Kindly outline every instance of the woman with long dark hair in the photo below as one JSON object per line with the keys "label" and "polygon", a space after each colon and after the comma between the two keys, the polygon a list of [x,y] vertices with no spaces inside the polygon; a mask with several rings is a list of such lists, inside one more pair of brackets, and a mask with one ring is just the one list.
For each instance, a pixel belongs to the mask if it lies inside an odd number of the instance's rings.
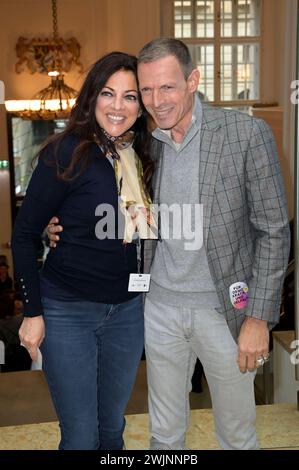
{"label": "woman with long dark hair", "polygon": [[[40,151],[38,161],[16,221],[13,236],[13,251],[16,274],[22,289],[25,317],[19,333],[22,342],[34,361],[37,357],[37,348],[42,349],[43,367],[60,423],[61,433],[60,449],[103,449],[110,450],[123,449],[124,413],[132,389],[143,348],[143,315],[142,294],[128,287],[130,273],[137,273],[137,252],[134,240],[135,232],[139,231],[139,238],[150,238],[153,219],[146,184],[152,173],[146,115],[139,96],[136,69],[136,57],[116,51],[103,57],[91,68],[81,89],[67,127],[63,133],[50,139]],[[64,228],[59,245],[49,253],[41,271],[37,271],[36,254],[44,228],[53,215],[57,215]]]}

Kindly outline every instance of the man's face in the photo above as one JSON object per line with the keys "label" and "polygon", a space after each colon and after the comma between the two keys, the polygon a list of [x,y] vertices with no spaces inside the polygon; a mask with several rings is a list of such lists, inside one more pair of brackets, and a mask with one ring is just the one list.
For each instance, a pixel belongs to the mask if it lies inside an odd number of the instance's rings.
{"label": "man's face", "polygon": [[191,121],[192,115],[194,93],[197,89],[199,80],[199,73],[195,68],[186,81],[184,74],[178,61],[174,56],[167,56],[149,63],[142,63],[138,65],[138,71],[139,85],[144,105],[148,112],[153,118],[159,128],[167,130],[176,128],[180,128],[185,133]]}

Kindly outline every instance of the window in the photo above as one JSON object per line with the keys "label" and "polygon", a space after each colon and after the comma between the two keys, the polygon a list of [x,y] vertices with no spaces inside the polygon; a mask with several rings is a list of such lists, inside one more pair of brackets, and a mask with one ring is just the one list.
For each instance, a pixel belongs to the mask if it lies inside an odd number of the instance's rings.
{"label": "window", "polygon": [[[185,42],[189,49],[195,65],[200,69],[201,77],[199,91],[204,100],[223,106],[245,108],[260,100],[260,72],[261,26],[261,0],[162,0],[167,8],[168,18],[172,18],[172,26],[173,36]],[[162,18],[162,26],[166,20]]]}

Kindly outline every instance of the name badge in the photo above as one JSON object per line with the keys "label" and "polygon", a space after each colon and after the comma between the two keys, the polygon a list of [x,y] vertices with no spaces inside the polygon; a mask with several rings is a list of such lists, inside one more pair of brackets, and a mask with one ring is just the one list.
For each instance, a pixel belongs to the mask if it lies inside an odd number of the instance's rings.
{"label": "name badge", "polygon": [[147,292],[149,291],[150,283],[150,274],[145,274],[131,273],[130,275],[128,289],[129,292]]}

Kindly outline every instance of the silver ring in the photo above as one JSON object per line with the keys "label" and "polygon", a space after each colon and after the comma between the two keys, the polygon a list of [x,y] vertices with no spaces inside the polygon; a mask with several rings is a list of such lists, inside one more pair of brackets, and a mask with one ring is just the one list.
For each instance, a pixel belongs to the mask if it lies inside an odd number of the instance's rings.
{"label": "silver ring", "polygon": [[255,362],[257,365],[257,367],[259,367],[263,366],[266,361],[265,360],[263,356],[259,356],[256,360]]}

